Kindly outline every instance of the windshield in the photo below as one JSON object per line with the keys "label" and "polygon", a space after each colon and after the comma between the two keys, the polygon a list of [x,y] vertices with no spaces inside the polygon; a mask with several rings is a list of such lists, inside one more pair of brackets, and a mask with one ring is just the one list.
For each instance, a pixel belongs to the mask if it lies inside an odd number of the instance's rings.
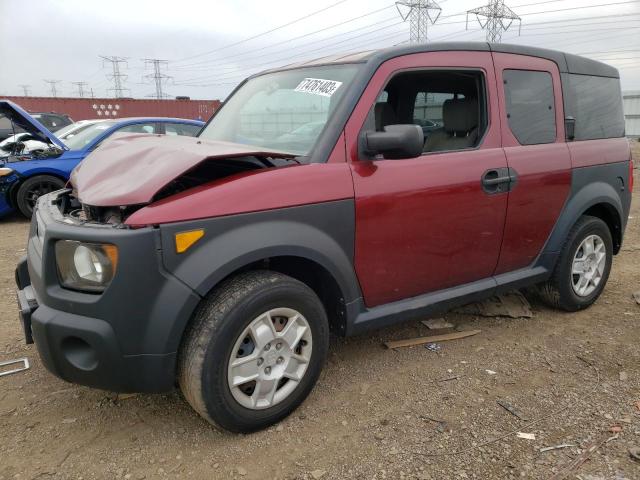
{"label": "windshield", "polygon": [[79,150],[84,148],[96,138],[104,133],[108,129],[112,127],[117,122],[107,121],[91,124],[86,128],[76,133],[68,138],[63,139],[64,144],[71,150]]}
{"label": "windshield", "polygon": [[358,69],[358,65],[350,64],[306,68],[270,73],[251,79],[234,94],[200,134],[201,138],[239,143],[259,147],[266,150],[275,150],[302,156],[308,155],[333,113]]}

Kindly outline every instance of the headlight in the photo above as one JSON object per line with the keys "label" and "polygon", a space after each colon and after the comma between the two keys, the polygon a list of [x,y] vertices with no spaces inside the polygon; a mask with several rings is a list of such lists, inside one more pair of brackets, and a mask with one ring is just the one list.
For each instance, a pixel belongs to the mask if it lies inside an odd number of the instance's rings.
{"label": "headlight", "polygon": [[14,171],[10,168],[3,167],[1,168],[0,169],[0,177],[8,176],[14,173]]}
{"label": "headlight", "polygon": [[116,246],[109,244],[86,243],[77,241],[65,240],[56,241],[55,248],[56,260],[59,278],[62,286],[71,289],[98,293],[104,291],[111,281],[116,271],[118,260],[118,251]]}

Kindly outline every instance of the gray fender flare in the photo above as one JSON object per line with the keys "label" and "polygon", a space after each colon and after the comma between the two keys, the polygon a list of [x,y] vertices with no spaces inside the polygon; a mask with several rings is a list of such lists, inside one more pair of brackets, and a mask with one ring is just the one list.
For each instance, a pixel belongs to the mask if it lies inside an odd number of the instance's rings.
{"label": "gray fender flare", "polygon": [[[163,262],[166,269],[178,279],[203,297],[224,279],[239,269],[264,259],[283,256],[304,258],[320,265],[332,275],[340,288],[346,303],[362,297],[353,264],[354,240],[354,216],[353,199],[332,202],[277,210],[165,225],[160,226]],[[185,253],[179,254],[175,252],[175,233],[198,229],[205,229],[205,235]],[[175,325],[173,334],[180,337],[185,325]]]}
{"label": "gray fender flare", "polygon": [[619,193],[611,184],[604,181],[596,181],[585,185],[571,195],[564,207],[560,216],[548,240],[544,250],[545,253],[559,253],[568,235],[570,230],[582,214],[594,205],[603,204],[613,207],[619,218],[622,226],[624,224],[623,205]]}

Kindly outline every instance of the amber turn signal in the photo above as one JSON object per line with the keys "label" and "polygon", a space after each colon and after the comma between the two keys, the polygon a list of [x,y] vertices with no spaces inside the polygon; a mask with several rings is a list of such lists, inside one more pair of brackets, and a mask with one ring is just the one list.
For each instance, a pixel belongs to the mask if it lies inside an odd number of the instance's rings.
{"label": "amber turn signal", "polygon": [[186,251],[201,238],[204,236],[204,231],[205,230],[201,229],[183,232],[175,233],[176,251],[178,253],[183,253]]}

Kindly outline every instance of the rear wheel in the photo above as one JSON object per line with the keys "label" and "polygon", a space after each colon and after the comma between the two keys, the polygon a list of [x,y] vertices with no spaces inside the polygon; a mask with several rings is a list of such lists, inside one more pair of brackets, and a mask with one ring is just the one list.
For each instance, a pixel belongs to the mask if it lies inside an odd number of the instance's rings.
{"label": "rear wheel", "polygon": [[30,218],[32,214],[39,196],[64,188],[65,182],[57,177],[49,175],[37,175],[26,180],[22,183],[18,190],[16,198],[17,207],[25,217]]}
{"label": "rear wheel", "polygon": [[590,306],[601,294],[608,279],[611,267],[613,255],[613,246],[611,234],[607,225],[601,219],[590,216],[582,216],[571,230],[561,251],[559,259],[551,279],[539,287],[542,298],[551,306],[569,311],[576,311]]}
{"label": "rear wheel", "polygon": [[202,303],[186,335],[179,355],[178,380],[185,397],[195,410],[212,423],[234,432],[248,432],[262,429],[284,418],[304,400],[315,384],[327,355],[329,328],[324,308],[315,293],[301,282],[279,273],[264,271],[255,271],[242,274],[227,281]]}

